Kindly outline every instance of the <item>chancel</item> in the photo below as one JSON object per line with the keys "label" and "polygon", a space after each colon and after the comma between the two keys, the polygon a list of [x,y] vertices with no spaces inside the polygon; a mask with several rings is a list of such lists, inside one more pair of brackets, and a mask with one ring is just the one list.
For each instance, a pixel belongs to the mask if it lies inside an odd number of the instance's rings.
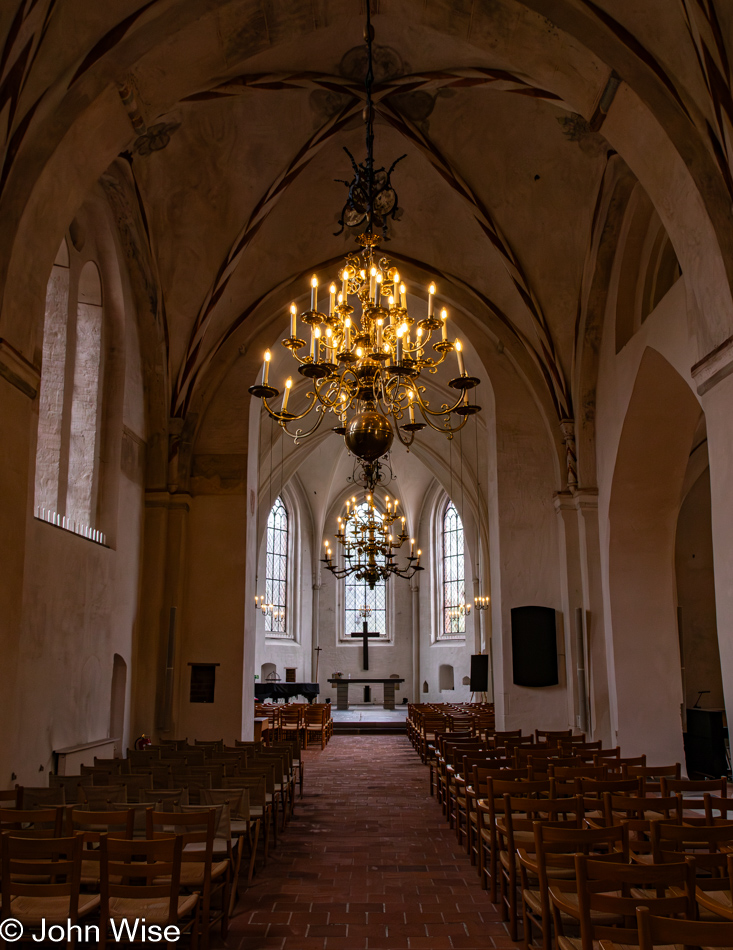
{"label": "chancel", "polygon": [[[145,806],[229,808],[238,841],[218,833],[212,880],[181,892],[183,925],[214,947],[231,922],[231,946],[261,937],[288,950],[323,939],[373,946],[493,940],[499,909],[452,930],[456,909],[504,895],[509,937],[526,925],[553,947],[550,904],[521,892],[491,835],[482,844],[472,797],[450,778],[463,759],[442,733],[462,733],[478,759],[538,773],[523,745],[597,769],[596,781],[628,783],[671,801],[695,776],[718,804],[707,820],[728,819],[729,709],[733,712],[733,7],[727,0],[353,0],[115,0],[5,0],[0,5],[0,666],[0,806],[57,808],[42,830],[83,831],[95,872],[85,873],[81,907],[100,922],[102,846],[74,807],[135,806],[108,820],[107,867],[122,857],[124,835],[142,836]],[[390,932],[388,865],[436,868],[450,851],[450,888],[412,876],[399,885],[413,933]],[[276,899],[260,920],[255,893],[312,906],[285,922]],[[347,922],[317,916],[339,866],[338,897]],[[587,932],[588,914],[564,940],[590,947],[610,938]],[[175,864],[177,845],[151,839],[149,858]],[[372,836],[377,825],[394,829],[393,853]],[[3,891],[0,920],[26,899]],[[489,775],[477,772],[478,800],[489,801]],[[22,844],[0,833],[0,860]],[[270,857],[284,841],[294,842],[285,862]],[[14,829],[0,807],[0,832]],[[308,821],[290,821],[306,802]]]}

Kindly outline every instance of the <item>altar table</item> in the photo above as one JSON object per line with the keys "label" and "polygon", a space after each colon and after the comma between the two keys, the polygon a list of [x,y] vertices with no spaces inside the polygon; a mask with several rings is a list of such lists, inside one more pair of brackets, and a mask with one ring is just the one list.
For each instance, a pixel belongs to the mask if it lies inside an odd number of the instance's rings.
{"label": "altar table", "polygon": [[350,678],[336,678],[328,679],[329,684],[335,684],[337,692],[337,701],[336,706],[338,710],[345,710],[349,709],[348,690],[350,684],[384,684],[384,709],[395,710],[395,685],[405,683],[405,679],[393,678]]}

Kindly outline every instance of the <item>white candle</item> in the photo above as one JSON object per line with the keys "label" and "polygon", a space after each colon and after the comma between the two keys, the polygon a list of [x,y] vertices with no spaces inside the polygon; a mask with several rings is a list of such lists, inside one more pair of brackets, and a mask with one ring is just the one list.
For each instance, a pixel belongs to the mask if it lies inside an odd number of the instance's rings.
{"label": "white candle", "polygon": [[414,395],[411,389],[408,393],[409,399],[408,409],[409,415],[409,419],[410,423],[414,423],[415,419],[413,401]]}
{"label": "white candle", "polygon": [[402,326],[397,331],[396,341],[395,346],[395,361],[396,365],[400,365],[402,362]]}
{"label": "white candle", "polygon": [[431,318],[433,314],[433,309],[435,289],[435,284],[431,283],[429,287],[428,308],[428,318]]}
{"label": "white candle", "polygon": [[457,339],[455,343],[455,348],[458,364],[459,371],[459,375],[464,376],[466,375],[465,370],[461,342]]}
{"label": "white candle", "polygon": [[317,308],[317,298],[318,278],[314,274],[311,280],[311,310],[316,312]]}
{"label": "white candle", "polygon": [[330,296],[330,312],[331,316],[334,312],[336,299],[336,286],[332,283],[329,288]]}
{"label": "white candle", "polygon": [[320,362],[320,342],[321,332],[320,327],[316,327],[314,333],[314,362]]}
{"label": "white candle", "polygon": [[379,318],[377,321],[376,332],[376,347],[381,350],[382,342],[382,335],[383,319]]}
{"label": "white candle", "polygon": [[269,371],[271,356],[269,349],[265,353],[263,368],[262,386],[267,386],[269,378]]}
{"label": "white candle", "polygon": [[351,276],[350,268],[344,267],[341,274],[342,278],[342,288],[341,292],[344,303],[347,299],[347,283]]}
{"label": "white candle", "polygon": [[282,413],[286,413],[288,402],[290,392],[293,382],[291,377],[288,377],[285,384],[285,389],[283,398]]}
{"label": "white candle", "polygon": [[351,319],[347,316],[344,321],[344,346],[345,350],[350,350],[350,339]]}
{"label": "white candle", "polygon": [[400,305],[402,309],[406,309],[406,287],[404,283],[401,283],[399,288],[400,296]]}
{"label": "white candle", "polygon": [[447,309],[443,308],[440,314],[442,322],[442,340],[445,341],[447,340],[447,320],[448,314]]}
{"label": "white candle", "polygon": [[291,321],[291,325],[290,334],[291,338],[297,338],[297,316],[296,305],[292,302],[290,306]]}
{"label": "white candle", "polygon": [[372,267],[370,273],[369,298],[373,301],[375,297],[376,287],[376,268]]}

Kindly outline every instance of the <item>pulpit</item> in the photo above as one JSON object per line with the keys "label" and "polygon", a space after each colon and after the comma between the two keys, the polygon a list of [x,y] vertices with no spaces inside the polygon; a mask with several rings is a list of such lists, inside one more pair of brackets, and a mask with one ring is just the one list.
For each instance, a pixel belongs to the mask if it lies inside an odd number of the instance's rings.
{"label": "pulpit", "polygon": [[348,689],[350,684],[384,684],[384,709],[395,710],[395,688],[397,684],[405,683],[405,679],[393,678],[355,678],[349,679],[338,677],[327,680],[329,683],[335,685],[337,692],[337,701],[336,706],[338,710],[349,710]]}

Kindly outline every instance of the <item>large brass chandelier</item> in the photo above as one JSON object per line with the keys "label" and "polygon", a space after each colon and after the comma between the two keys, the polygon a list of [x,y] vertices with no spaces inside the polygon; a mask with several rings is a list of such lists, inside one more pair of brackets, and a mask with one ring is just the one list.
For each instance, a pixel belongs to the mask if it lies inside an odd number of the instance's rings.
{"label": "large brass chandelier", "polygon": [[[416,317],[408,311],[406,286],[392,261],[381,254],[379,246],[386,234],[387,219],[397,211],[397,197],[390,180],[396,161],[389,170],[374,168],[372,86],[373,82],[372,31],[368,1],[366,37],[368,61],[365,89],[366,160],[358,166],[351,156],[354,175],[341,219],[342,226],[365,227],[356,239],[361,249],[347,255],[336,280],[329,285],[327,296],[319,298],[319,280],[312,276],[309,308],[299,314],[295,303],[290,306],[290,334],[281,341],[298,365],[298,373],[310,381],[305,408],[291,405],[292,374],[284,383],[280,405],[275,404],[282,392],[270,382],[271,352],[266,351],[261,381],[248,391],[262,400],[266,411],[295,443],[315,433],[329,414],[333,415],[333,432],[343,436],[349,452],[365,462],[372,462],[388,452],[396,435],[401,443],[409,448],[418,432],[428,426],[452,438],[480,408],[469,397],[481,380],[467,373],[461,341],[448,339],[448,310],[435,311],[436,284],[429,284],[426,310]],[[457,373],[447,382],[451,392],[440,405],[430,405],[421,373],[433,374],[454,353]],[[313,413],[309,429],[298,424]]]}
{"label": "large brass chandelier", "polygon": [[[408,579],[423,569],[420,565],[421,550],[416,551],[414,538],[410,539],[410,547],[404,568],[397,565],[395,552],[408,542],[405,517],[398,514],[399,500],[385,496],[385,510],[380,512],[377,507],[373,495],[369,492],[364,503],[358,506],[356,496],[346,501],[344,517],[338,517],[338,529],[335,537],[343,549],[343,561],[341,566],[335,563],[329,540],[325,541],[324,565],[337,579],[355,574],[356,580],[364,580],[372,590],[378,581],[385,580],[392,574]],[[398,525],[399,534],[392,527]]]}

